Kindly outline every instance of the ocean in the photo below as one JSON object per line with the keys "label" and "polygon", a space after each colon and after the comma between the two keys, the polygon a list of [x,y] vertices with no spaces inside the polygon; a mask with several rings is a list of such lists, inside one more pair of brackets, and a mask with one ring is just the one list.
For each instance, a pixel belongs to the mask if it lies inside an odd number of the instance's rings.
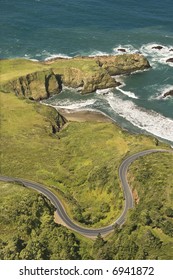
{"label": "ocean", "polygon": [[[115,89],[109,89],[105,95],[103,91],[97,91],[91,94],[82,96],[73,89],[65,88],[59,95],[48,100],[46,102],[55,106],[67,109],[80,110],[97,110],[107,115],[115,121],[125,129],[135,133],[143,133],[153,135],[173,145],[173,97],[163,98],[163,94],[173,88],[173,63],[166,62],[166,60],[173,57],[173,0],[147,0],[143,1],[131,0],[124,0],[120,1],[114,0],[68,0],[64,1],[56,0],[0,0],[1,10],[1,18],[0,16],[1,30],[0,58],[8,58],[23,57],[27,59],[43,60],[55,57],[72,57],[82,55],[102,55],[117,54],[121,53],[120,48],[125,49],[127,53],[140,52],[147,57],[152,67],[150,70],[134,73],[130,75],[119,76],[117,79],[121,82],[121,86]],[[163,46],[160,50],[152,47],[159,46]]]}

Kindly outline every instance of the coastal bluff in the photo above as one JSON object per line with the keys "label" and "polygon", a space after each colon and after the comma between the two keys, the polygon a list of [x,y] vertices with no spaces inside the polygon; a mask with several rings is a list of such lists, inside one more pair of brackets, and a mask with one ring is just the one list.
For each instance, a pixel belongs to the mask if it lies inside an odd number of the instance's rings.
{"label": "coastal bluff", "polygon": [[2,70],[0,90],[4,92],[13,92],[18,96],[24,97],[33,100],[39,100],[46,99],[62,91],[63,85],[76,89],[83,94],[94,92],[98,89],[103,89],[115,87],[120,84],[116,80],[116,75],[129,74],[135,71],[143,70],[151,67],[147,59],[142,54],[121,54],[123,55],[118,55],[87,57],[61,58],[57,58],[50,60],[41,62],[22,59],[17,59],[1,60],[0,65]]}

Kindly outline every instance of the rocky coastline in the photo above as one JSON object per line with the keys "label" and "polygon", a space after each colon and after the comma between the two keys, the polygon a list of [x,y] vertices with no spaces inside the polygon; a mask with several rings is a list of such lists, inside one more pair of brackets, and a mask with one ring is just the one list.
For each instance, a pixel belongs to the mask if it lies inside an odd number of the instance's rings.
{"label": "rocky coastline", "polygon": [[[150,68],[150,65],[147,59],[141,54],[121,54],[123,55],[118,55],[87,57],[76,57],[68,59],[64,58],[57,58],[49,61],[39,62],[35,62],[36,67],[38,65],[41,70],[33,72],[29,72],[25,75],[22,75],[22,70],[18,72],[18,77],[5,83],[1,84],[1,90],[7,92],[13,92],[18,96],[24,97],[33,100],[39,101],[50,97],[61,92],[63,85],[66,86],[77,89],[82,94],[92,93],[98,89],[105,89],[115,87],[120,85],[120,83],[116,81],[116,75],[125,74],[129,74],[135,71],[142,70]],[[10,67],[14,67],[15,63],[16,63],[14,59],[9,62],[11,63]],[[23,60],[20,61],[22,69]]]}

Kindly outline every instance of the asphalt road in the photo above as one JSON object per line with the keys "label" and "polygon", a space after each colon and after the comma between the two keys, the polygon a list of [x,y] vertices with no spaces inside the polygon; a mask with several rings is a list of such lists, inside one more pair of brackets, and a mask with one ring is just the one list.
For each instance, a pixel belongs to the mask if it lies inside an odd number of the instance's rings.
{"label": "asphalt road", "polygon": [[45,195],[51,202],[55,206],[57,214],[63,222],[65,226],[85,236],[92,237],[96,237],[99,233],[103,235],[110,233],[114,230],[115,225],[121,225],[125,222],[126,214],[129,209],[133,208],[134,204],[133,197],[130,187],[127,181],[127,171],[131,163],[140,157],[153,153],[162,152],[173,152],[169,150],[157,149],[158,150],[150,149],[152,150],[147,150],[139,152],[124,159],[119,168],[119,176],[124,194],[124,207],[123,211],[118,219],[116,219],[114,223],[108,226],[97,229],[93,229],[85,228],[73,222],[67,214],[59,198],[43,185],[38,183],[19,178],[15,178],[6,176],[0,176],[0,181],[9,182],[16,182],[22,184],[26,187],[32,188]]}

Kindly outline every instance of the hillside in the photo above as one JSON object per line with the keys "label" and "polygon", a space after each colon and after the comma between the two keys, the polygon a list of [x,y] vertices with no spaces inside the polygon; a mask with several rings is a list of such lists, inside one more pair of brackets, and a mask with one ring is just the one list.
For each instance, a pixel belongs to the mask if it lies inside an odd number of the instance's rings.
{"label": "hillside", "polygon": [[[30,180],[42,183],[60,198],[67,212],[72,219],[83,226],[96,228],[110,224],[117,218],[123,209],[124,201],[118,174],[118,168],[124,157],[142,150],[157,148],[170,148],[165,144],[160,142],[149,136],[131,134],[123,130],[114,123],[106,121],[97,122],[97,115],[85,122],[70,122],[54,109],[19,95],[17,99],[13,91],[8,88],[7,92],[4,90],[11,80],[21,77],[21,73],[26,74],[37,70],[33,61],[26,72],[17,61],[16,72],[13,73],[13,68],[8,67],[2,70],[10,75],[3,76],[2,90],[0,94],[1,102],[1,174]],[[134,209],[130,211],[126,222],[122,228],[116,228],[114,233],[103,238],[99,236],[95,241],[81,236],[55,223],[53,215],[54,209],[44,197],[20,185],[0,182],[1,201],[0,222],[1,230],[0,237],[1,259],[141,259],[169,259],[173,256],[172,247],[173,242],[172,231],[172,179],[173,158],[172,154],[155,154],[141,158],[131,166],[128,177],[131,185],[136,203]],[[44,71],[50,71],[47,67]],[[59,237],[55,242],[55,236]]]}

